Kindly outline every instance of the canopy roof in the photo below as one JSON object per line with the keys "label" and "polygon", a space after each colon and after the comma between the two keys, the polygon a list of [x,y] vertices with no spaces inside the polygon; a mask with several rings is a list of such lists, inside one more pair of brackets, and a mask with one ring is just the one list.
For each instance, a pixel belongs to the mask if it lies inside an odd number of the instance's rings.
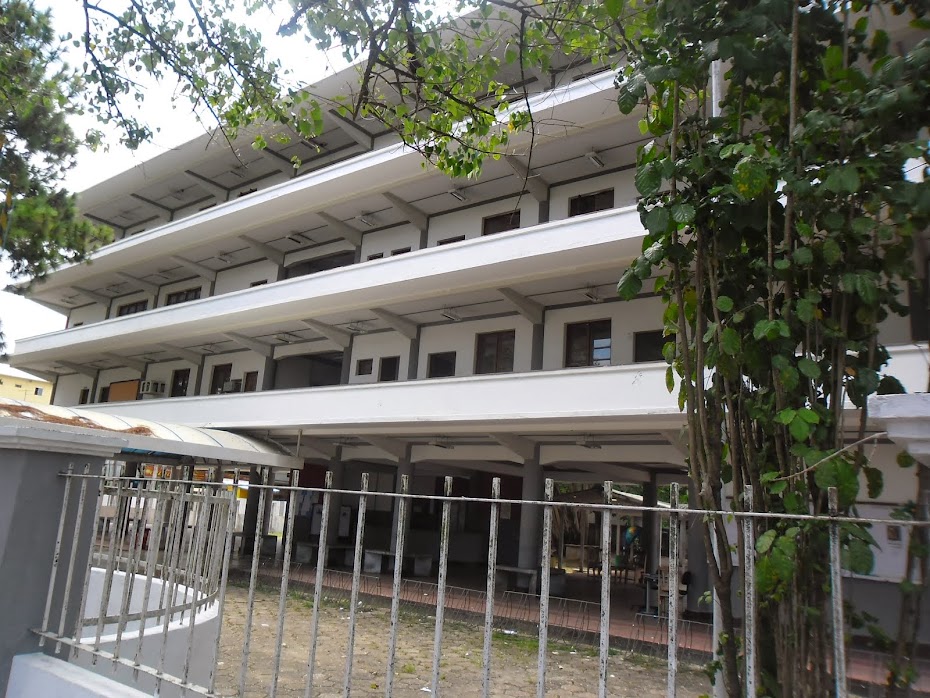
{"label": "canopy roof", "polygon": [[304,463],[280,445],[252,437],[221,430],[186,426],[137,418],[127,418],[83,409],[79,411],[59,406],[41,405],[0,397],[0,424],[28,423],[47,425],[57,424],[65,428],[91,429],[124,439],[127,443],[121,451],[133,460],[185,459],[204,462],[224,462],[292,469],[300,469]]}

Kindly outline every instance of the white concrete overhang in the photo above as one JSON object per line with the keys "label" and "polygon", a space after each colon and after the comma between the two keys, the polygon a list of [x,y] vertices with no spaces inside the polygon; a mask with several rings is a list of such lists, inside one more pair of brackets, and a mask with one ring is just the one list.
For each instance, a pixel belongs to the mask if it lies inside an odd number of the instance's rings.
{"label": "white concrete overhang", "polygon": [[160,420],[165,418],[181,424],[256,431],[301,430],[308,436],[335,436],[373,434],[432,434],[514,432],[527,433],[573,430],[583,433],[598,432],[680,430],[685,423],[675,395],[668,394],[665,384],[665,364],[583,368],[387,383],[348,385],[94,405],[94,409],[103,413]]}
{"label": "white concrete overhang", "polygon": [[44,449],[64,452],[87,453],[87,448],[92,447],[96,456],[102,453],[131,455],[135,460],[144,460],[146,456],[157,458],[180,456],[207,461],[228,462],[291,469],[302,468],[303,462],[278,445],[249,436],[166,421],[157,421],[136,417],[126,417],[89,410],[78,411],[68,408],[30,403],[0,397],[0,445],[5,445],[14,436],[29,432],[34,442],[38,435],[50,444],[57,444],[57,448],[45,447]]}
{"label": "white concrete overhang", "polygon": [[393,304],[441,297],[458,292],[512,286],[524,282],[607,268],[621,269],[623,262],[639,254],[643,230],[636,207],[616,209],[474,239],[454,245],[432,247],[370,263],[352,265],[284,281],[117,318],[18,341],[13,363],[23,365],[77,358],[164,342],[183,341],[212,333],[229,332],[302,319],[325,319],[328,314],[367,310],[375,305],[388,308]]}
{"label": "white concrete overhang", "polygon": [[[171,255],[181,255],[186,250],[231,239],[274,222],[321,210],[339,203],[383,191],[387,183],[392,187],[436,175],[434,168],[423,168],[424,158],[417,152],[398,144],[350,158],[308,174],[165,224],[107,245],[90,256],[90,264],[75,264],[64,266],[48,275],[33,291],[39,297],[51,290],[78,284],[103,273],[128,270]],[[612,99],[604,99],[604,92],[613,89],[614,76],[610,71],[530,98],[530,104],[535,113],[546,114],[549,119],[578,126],[604,121],[606,103],[614,110],[609,116],[616,117],[616,107]],[[529,144],[529,134],[521,133],[512,137],[510,147],[516,149]]]}
{"label": "white concrete overhang", "polygon": [[869,402],[871,417],[886,430],[890,439],[903,447],[916,459],[925,465],[930,466],[930,394],[924,393],[915,394],[873,396]]}

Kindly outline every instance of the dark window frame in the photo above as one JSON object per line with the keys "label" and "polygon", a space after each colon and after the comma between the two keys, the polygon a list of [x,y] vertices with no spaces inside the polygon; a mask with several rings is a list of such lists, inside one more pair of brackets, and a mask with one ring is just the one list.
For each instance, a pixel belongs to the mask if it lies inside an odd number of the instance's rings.
{"label": "dark window frame", "polygon": [[436,246],[441,246],[461,242],[465,240],[466,236],[464,234],[460,235],[454,236],[437,241]]}
{"label": "dark window frame", "polygon": [[[232,363],[225,363],[223,364],[214,364],[211,371],[211,377],[209,394],[213,395],[222,393],[223,384],[232,379]],[[226,376],[222,381],[218,381],[218,372],[221,368],[226,375]]]}
{"label": "dark window frame", "polygon": [[116,316],[121,317],[147,311],[148,307],[148,299],[143,299],[118,306]]}
{"label": "dark window frame", "polygon": [[[171,380],[169,386],[169,397],[182,397],[186,396],[189,389],[190,374],[191,372],[189,368],[172,370]],[[175,393],[175,388],[178,382],[178,378],[185,374],[186,372],[186,376],[184,380],[184,388],[183,392]]]}
{"label": "dark window frame", "polygon": [[383,259],[385,255],[384,252],[377,252],[379,253],[375,253],[368,255],[366,261],[372,261],[380,259]]}
{"label": "dark window frame", "polygon": [[[511,373],[514,369],[516,350],[516,334],[515,329],[511,329],[477,334],[475,346],[475,375],[485,375],[499,373]],[[483,342],[490,342],[494,341],[494,352],[493,367],[489,368],[482,365],[484,354],[482,347]],[[506,353],[502,348],[502,340],[510,340],[511,346],[509,368],[507,368],[505,359]]]}
{"label": "dark window frame", "polygon": [[90,397],[90,388],[81,388],[79,395],[79,404],[81,405],[89,403]]}
{"label": "dark window frame", "polygon": [[242,392],[258,392],[258,371],[248,371],[243,375]]}
{"label": "dark window frame", "polygon": [[[667,339],[664,335],[664,330],[652,330],[648,331],[635,332],[634,335],[633,363],[643,363],[664,361],[664,357],[662,351]],[[654,350],[658,339],[658,353]]]}
{"label": "dark window frame", "polygon": [[165,306],[174,305],[200,299],[202,294],[202,286],[196,286],[184,290],[167,293],[165,297]]}
{"label": "dark window frame", "polygon": [[[394,382],[399,380],[400,356],[391,356],[387,357],[381,357],[379,361],[379,365],[378,382]],[[389,370],[392,362],[394,366],[392,378],[385,370]]]}
{"label": "dark window frame", "polygon": [[521,213],[520,208],[516,210],[483,218],[482,223],[482,236],[491,235],[521,228]]}
{"label": "dark window frame", "polygon": [[[568,368],[610,365],[612,357],[612,321],[609,317],[595,320],[578,322],[566,324],[565,329],[564,354],[564,366]],[[585,343],[585,356],[583,361],[571,361],[573,339],[584,330],[583,339]],[[596,357],[598,350],[604,351],[604,346],[596,346],[597,341],[603,342],[605,338],[596,336],[605,326],[607,330],[607,342],[606,349],[608,355],[606,359]]]}
{"label": "dark window frame", "polygon": [[[453,351],[440,352],[430,353],[427,358],[427,378],[437,378],[454,377],[456,373],[457,361],[457,352]],[[439,362],[448,361],[451,356],[451,372],[447,372],[447,367],[439,370]]]}
{"label": "dark window frame", "polygon": [[358,359],[356,363],[356,376],[368,376],[373,374],[373,359],[369,358]]}
{"label": "dark window frame", "polygon": [[611,209],[615,207],[615,192],[613,188],[609,188],[598,191],[579,195],[569,199],[569,208],[568,217],[573,217]]}
{"label": "dark window frame", "polygon": [[412,247],[405,247],[401,248],[398,248],[391,251],[391,256],[394,256],[408,253],[412,251]]}

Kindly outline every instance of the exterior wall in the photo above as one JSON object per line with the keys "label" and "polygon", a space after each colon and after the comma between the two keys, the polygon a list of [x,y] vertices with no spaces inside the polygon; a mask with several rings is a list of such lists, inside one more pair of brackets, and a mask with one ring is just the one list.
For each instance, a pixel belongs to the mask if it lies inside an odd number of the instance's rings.
{"label": "exterior wall", "polygon": [[532,324],[520,315],[515,315],[474,321],[465,321],[427,327],[421,330],[420,348],[417,378],[426,378],[428,369],[428,354],[451,351],[456,351],[455,376],[467,376],[475,374],[476,335],[481,333],[511,330],[515,330],[514,372],[530,371],[531,367],[532,343]]}
{"label": "exterior wall", "polygon": [[[430,219],[428,246],[435,246],[438,241],[465,234],[466,239],[482,236],[482,224],[485,217],[512,212],[517,203],[519,197],[512,197],[503,200],[483,205],[465,208],[445,214],[435,216]],[[539,204],[530,196],[523,196],[520,200],[520,228],[529,227],[538,224]]]}
{"label": "exterior wall", "polygon": [[635,204],[638,196],[633,179],[634,173],[631,169],[573,182],[568,184],[552,186],[550,196],[550,220],[560,220],[568,217],[570,198],[580,195],[593,193],[613,187],[614,191],[614,208]]}
{"label": "exterior wall", "polygon": [[550,309],[546,312],[543,358],[543,370],[563,369],[565,360],[565,326],[570,323],[608,319],[612,320],[611,365],[621,365],[633,363],[633,336],[636,332],[657,330],[662,328],[662,317],[661,298],[641,298],[630,302],[616,301],[597,303],[577,307]]}
{"label": "exterior wall", "polygon": [[202,298],[210,295],[210,284],[199,277],[192,277],[181,281],[175,282],[161,287],[158,296],[157,303],[157,307],[161,307],[165,305],[168,294],[189,289],[200,288]]}
{"label": "exterior wall", "polygon": [[54,400],[54,405],[69,406],[78,405],[80,400],[80,394],[83,389],[91,389],[93,385],[93,381],[90,377],[80,374],[70,374],[59,376],[56,382]]}
{"label": "exterior wall", "polygon": [[264,378],[265,358],[258,354],[250,351],[246,350],[239,352],[219,354],[206,357],[203,372],[201,379],[199,394],[208,395],[214,366],[228,363],[232,363],[231,379],[241,379],[246,372],[258,371],[258,385],[261,386]]}
{"label": "exterior wall", "polygon": [[373,254],[383,254],[385,258],[391,256],[392,251],[408,247],[413,251],[420,248],[420,231],[412,225],[405,224],[384,230],[368,233],[363,236],[360,259],[365,262]]}
{"label": "exterior wall", "polygon": [[106,319],[107,308],[102,305],[95,303],[72,309],[69,313],[67,327],[73,327],[78,324],[92,324]]}
{"label": "exterior wall", "polygon": [[[166,396],[170,392],[172,375],[175,370],[189,368],[191,372],[186,395],[195,395],[197,386],[195,381],[198,365],[184,360],[173,361],[149,364],[146,374],[146,380],[159,381],[166,383]],[[159,399],[157,398],[151,398],[143,395],[143,399]]]}
{"label": "exterior wall", "polygon": [[[353,340],[349,383],[371,383],[378,382],[379,361],[382,357],[400,356],[398,375],[398,380],[403,381],[409,379],[408,372],[411,341],[397,332],[389,331],[356,336]],[[373,367],[371,375],[357,376],[357,365],[359,359],[373,359]]]}
{"label": "exterior wall", "polygon": [[148,694],[118,683],[107,677],[94,673],[69,662],[42,654],[35,653],[14,657],[9,683],[6,693],[7,698],[27,698],[59,696],[66,696],[70,698],[145,698]]}
{"label": "exterior wall", "polygon": [[[213,296],[249,288],[253,282],[262,281],[272,283],[277,279],[278,265],[268,260],[262,260],[257,262],[236,267],[232,269],[218,271]],[[203,296],[207,295],[205,290]]]}
{"label": "exterior wall", "polygon": [[134,380],[141,380],[140,373],[134,369],[123,367],[104,370],[99,373],[97,384],[97,395],[91,397],[93,402],[98,402],[100,390],[115,382]]}
{"label": "exterior wall", "polygon": [[[40,404],[47,404],[51,403],[52,383],[42,380],[35,380],[0,374],[0,397],[8,398]],[[36,395],[36,390],[41,390],[41,395]]]}

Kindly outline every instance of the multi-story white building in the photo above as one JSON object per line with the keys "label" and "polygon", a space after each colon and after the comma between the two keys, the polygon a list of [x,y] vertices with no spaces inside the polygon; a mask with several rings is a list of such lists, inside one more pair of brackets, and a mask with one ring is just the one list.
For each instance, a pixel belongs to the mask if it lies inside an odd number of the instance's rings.
{"label": "multi-story white building", "polygon": [[[503,476],[504,496],[540,499],[544,481],[642,483],[650,500],[658,484],[686,480],[677,397],[667,392],[661,355],[661,300],[647,290],[631,303],[616,299],[615,280],[641,249],[642,233],[633,178],[637,146],[643,142],[635,115],[623,117],[615,106],[612,71],[586,74],[587,67],[562,70],[529,85],[538,127],[531,159],[527,134],[514,137],[511,156],[487,163],[479,180],[452,181],[371,121],[350,121],[330,111],[320,137],[254,152],[243,137],[237,153],[205,136],[83,192],[79,201],[85,216],[116,229],[116,240],[94,254],[90,264],[63,267],[35,289],[31,298],[69,313],[67,330],[18,341],[14,365],[55,375],[55,405],[86,405],[107,413],[258,433],[296,449],[307,459],[301,484],[317,484],[328,467],[345,487],[357,486],[359,472],[378,473],[372,489],[393,490],[399,473],[412,474],[416,491],[435,493],[444,475],[456,475],[456,492],[487,496],[492,476]],[[918,323],[894,317],[882,326],[882,340],[892,347],[893,370],[910,391],[927,388],[927,352],[915,344]],[[513,508],[503,526],[502,554],[525,568],[539,564],[539,512]],[[896,448],[887,443],[877,447],[876,461],[889,465],[885,494],[867,506],[886,509],[914,497],[913,473],[893,466]],[[487,518],[465,516],[459,522],[452,554],[462,561],[486,559]],[[904,550],[892,532],[879,532],[878,577],[901,577]],[[356,77],[351,69],[320,82],[322,94],[340,94]],[[391,501],[374,506],[390,522]],[[294,154],[304,161],[296,172],[289,161]]]}

